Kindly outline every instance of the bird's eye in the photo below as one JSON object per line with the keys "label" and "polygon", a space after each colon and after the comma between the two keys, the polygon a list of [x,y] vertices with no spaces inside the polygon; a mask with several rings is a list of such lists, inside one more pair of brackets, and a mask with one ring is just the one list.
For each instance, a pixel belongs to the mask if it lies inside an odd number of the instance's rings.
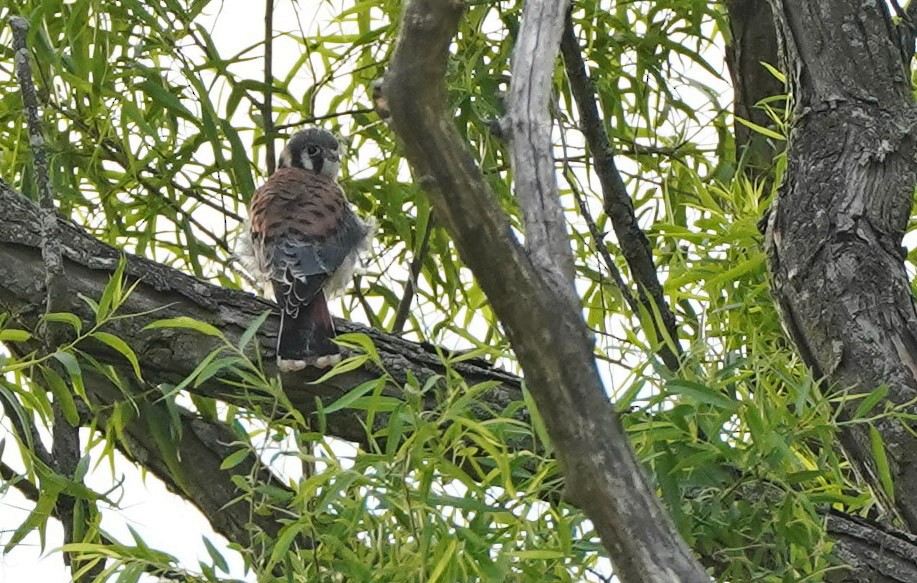
{"label": "bird's eye", "polygon": [[310,157],[315,156],[319,153],[319,149],[317,146],[311,145],[309,146],[308,146],[306,151],[307,153]]}

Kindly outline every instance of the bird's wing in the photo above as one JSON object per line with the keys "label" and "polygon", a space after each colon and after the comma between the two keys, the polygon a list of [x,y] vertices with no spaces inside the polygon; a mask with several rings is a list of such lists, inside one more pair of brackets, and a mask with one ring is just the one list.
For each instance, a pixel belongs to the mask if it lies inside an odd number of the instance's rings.
{"label": "bird's wing", "polygon": [[275,298],[288,313],[295,314],[302,305],[309,303],[322,288],[326,281],[362,243],[366,235],[365,227],[350,208],[340,186],[331,178],[293,168],[281,168],[262,186],[252,198],[250,225],[252,242],[261,258],[261,267],[274,286]]}

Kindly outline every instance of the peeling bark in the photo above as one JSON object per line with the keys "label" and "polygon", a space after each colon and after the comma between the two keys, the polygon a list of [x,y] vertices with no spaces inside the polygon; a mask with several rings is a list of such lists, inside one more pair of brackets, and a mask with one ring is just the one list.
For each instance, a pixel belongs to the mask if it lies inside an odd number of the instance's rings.
{"label": "peeling bark", "polygon": [[[766,241],[774,293],[784,324],[807,364],[831,391],[862,395],[887,385],[888,393],[872,413],[891,407],[910,417],[917,414],[917,313],[901,246],[917,181],[917,113],[900,38],[884,2],[821,0],[774,0],[771,4],[778,22],[795,106],[786,177],[769,218]],[[912,531],[917,531],[917,444],[911,420],[886,414],[873,422],[885,444],[895,487],[885,504],[886,510],[901,518]],[[852,462],[881,498],[884,491],[872,449],[869,424],[845,425],[842,441]],[[854,401],[841,412],[845,419],[860,401]]]}

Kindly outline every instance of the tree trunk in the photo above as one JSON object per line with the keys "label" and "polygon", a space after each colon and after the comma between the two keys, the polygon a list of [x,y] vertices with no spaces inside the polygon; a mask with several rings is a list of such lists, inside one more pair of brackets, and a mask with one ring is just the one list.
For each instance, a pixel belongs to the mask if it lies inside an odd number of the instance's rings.
{"label": "tree trunk", "polygon": [[[870,414],[877,414],[892,408],[902,415],[883,415],[871,421],[845,425],[842,431],[842,442],[860,473],[913,532],[917,532],[917,438],[913,433],[913,417],[917,412],[917,316],[901,243],[909,218],[917,175],[915,133],[917,118],[905,50],[884,2],[860,0],[771,0],[785,54],[795,108],[785,181],[769,216],[766,241],[774,293],[786,328],[807,365],[831,393],[863,396],[886,386],[889,391]],[[847,420],[862,399],[850,399],[840,412]],[[883,473],[884,454],[891,470]]]}

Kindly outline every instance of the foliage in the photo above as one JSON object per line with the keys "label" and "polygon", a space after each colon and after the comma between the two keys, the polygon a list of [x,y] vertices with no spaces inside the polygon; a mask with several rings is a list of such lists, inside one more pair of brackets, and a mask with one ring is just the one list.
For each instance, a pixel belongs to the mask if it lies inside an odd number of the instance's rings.
{"label": "foliage", "polygon": [[[597,249],[604,246],[626,278],[627,268],[612,236],[595,242],[587,223],[609,232],[598,184],[585,152],[568,83],[560,66],[556,74],[559,171],[587,322],[597,333],[597,357],[635,445],[686,539],[721,580],[818,581],[830,566],[819,507],[866,513],[875,502],[869,492],[860,493],[837,447],[831,400],[793,356],[768,293],[764,257],[756,224],[775,193],[738,173],[722,76],[723,22],[719,7],[697,0],[615,3],[591,0],[579,3],[573,15],[607,126],[687,347],[683,370],[670,373],[657,362],[646,314],[630,314]],[[468,350],[514,370],[513,356],[489,306],[409,175],[390,129],[371,111],[370,82],[381,76],[395,40],[400,1],[316,2],[315,14],[297,12],[307,3],[276,6],[295,18],[275,29],[271,108],[276,136],[264,132],[263,38],[245,46],[220,19],[230,5],[202,0],[28,0],[0,8],[0,18],[20,13],[32,23],[30,41],[52,160],[52,182],[62,212],[107,242],[230,287],[248,286],[233,258],[233,244],[254,187],[264,179],[266,143],[312,120],[346,136],[350,147],[342,182],[360,212],[376,217],[379,230],[371,259],[339,307],[344,316],[390,330],[415,264],[417,294],[405,328],[406,337]],[[287,408],[281,388],[238,346],[224,343],[183,383],[155,388],[169,412],[158,429],[162,453],[179,480],[182,469],[174,454],[174,403],[203,377],[232,373],[265,399],[246,411],[195,398],[197,412],[226,421],[238,431],[238,453],[222,462],[228,472],[250,452],[276,470],[279,457],[316,465],[316,472],[285,475],[281,487],[260,482],[256,472],[233,477],[242,495],[291,516],[275,539],[263,535],[257,548],[236,549],[265,577],[277,567],[292,580],[487,581],[598,580],[609,568],[597,539],[581,512],[561,502],[562,481],[536,420],[522,424],[512,414],[529,403],[514,403],[487,424],[475,414],[474,397],[485,386],[468,386],[457,373],[424,385],[408,384],[406,402],[381,393],[387,372],[309,419],[293,413],[272,422],[264,411]],[[470,3],[448,77],[455,120],[507,211],[518,224],[505,145],[492,135],[489,122],[500,115],[521,3]],[[46,386],[76,424],[83,366],[117,374],[80,354],[80,341],[103,341],[136,368],[136,356],[103,328],[127,293],[117,274],[108,298],[91,299],[99,319],[87,332],[63,314],[53,317],[73,327],[77,339],[50,356],[28,355],[3,361],[0,391],[27,423],[48,427],[52,421]],[[2,31],[0,54],[0,176],[32,199],[37,197],[20,99],[13,79],[8,30]],[[140,531],[132,541],[104,542],[96,527],[66,550],[109,561],[105,576],[133,582],[144,572],[170,573],[191,568],[147,546]],[[41,466],[30,443],[18,441],[30,478],[43,488],[34,513],[7,541],[11,547],[30,529],[42,528],[60,492],[98,502],[106,498]],[[323,432],[322,415],[344,407],[367,411],[369,449],[350,455]],[[124,420],[142,408],[126,389],[123,408],[88,413],[112,457]],[[211,562],[199,566],[198,580],[226,580],[227,568],[221,551],[211,546]],[[20,341],[28,333],[2,323],[0,341]],[[362,350],[361,362],[374,359],[372,346],[360,336],[346,339]],[[197,326],[201,334],[220,335],[191,320],[163,322],[163,326]],[[318,543],[313,550],[299,544],[303,535]],[[491,464],[474,466],[482,450]],[[575,197],[585,197],[585,216]]]}

